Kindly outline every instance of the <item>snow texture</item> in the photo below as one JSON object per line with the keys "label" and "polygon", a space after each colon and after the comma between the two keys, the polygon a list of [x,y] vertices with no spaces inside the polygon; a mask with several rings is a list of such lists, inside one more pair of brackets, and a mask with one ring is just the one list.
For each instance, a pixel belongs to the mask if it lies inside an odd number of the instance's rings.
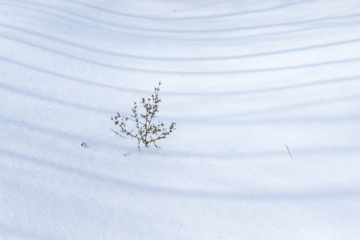
{"label": "snow texture", "polygon": [[[143,0],[129,1],[95,0],[0,0],[0,240],[108,240],[112,239],[189,240],[212,239],[277,240],[356,240],[360,238],[360,2],[356,0],[210,0]],[[133,102],[150,95],[158,81],[162,81],[158,119],[169,125],[174,120],[177,130],[160,143],[161,149],[150,147],[138,151],[136,139],[120,138],[110,131],[114,126],[110,118],[118,112],[130,116]]]}

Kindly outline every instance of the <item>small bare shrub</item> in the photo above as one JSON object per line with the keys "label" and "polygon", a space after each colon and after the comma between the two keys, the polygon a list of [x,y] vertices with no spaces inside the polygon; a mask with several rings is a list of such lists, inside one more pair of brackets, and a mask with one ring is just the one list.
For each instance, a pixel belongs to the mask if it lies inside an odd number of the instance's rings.
{"label": "small bare shrub", "polygon": [[[157,124],[152,123],[155,117],[156,119],[156,113],[159,112],[158,105],[161,101],[158,95],[160,88],[161,83],[160,81],[158,87],[155,87],[155,94],[151,95],[151,98],[146,99],[142,98],[140,102],[145,109],[145,114],[138,114],[137,108],[137,104],[135,101],[132,110],[133,114],[131,117],[127,117],[119,113],[115,116],[110,118],[120,129],[119,131],[111,130],[120,136],[129,136],[138,140],[138,148],[140,151],[140,146],[142,142],[146,148],[149,143],[153,143],[155,147],[160,148],[156,143],[158,140],[165,139],[171,132],[175,130],[176,123],[174,122],[170,125],[169,129],[165,128],[163,123],[159,121]],[[127,125],[128,121],[131,121],[136,130],[128,130]]]}

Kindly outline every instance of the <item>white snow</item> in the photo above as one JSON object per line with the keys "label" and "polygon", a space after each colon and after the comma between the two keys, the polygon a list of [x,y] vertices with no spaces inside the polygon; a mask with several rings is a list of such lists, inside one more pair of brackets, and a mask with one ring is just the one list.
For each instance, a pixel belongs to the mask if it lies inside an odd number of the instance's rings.
{"label": "white snow", "polygon": [[[360,2],[356,0],[273,0],[264,1],[236,0],[219,1],[159,0],[116,1],[108,0],[0,0],[0,239],[72,240],[149,239],[157,240],[182,239],[306,240],[360,239]],[[159,142],[161,149],[150,147],[137,151],[137,140],[120,138],[109,129],[115,127],[110,119],[117,112],[130,116],[133,102],[150,95],[161,80],[159,119],[168,125],[174,120],[177,128],[167,139]]]}

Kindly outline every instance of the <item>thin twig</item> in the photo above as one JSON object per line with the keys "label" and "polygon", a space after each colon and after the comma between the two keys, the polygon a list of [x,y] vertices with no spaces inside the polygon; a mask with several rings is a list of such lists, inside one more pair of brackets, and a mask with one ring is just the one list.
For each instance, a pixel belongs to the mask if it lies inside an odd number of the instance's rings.
{"label": "thin twig", "polygon": [[130,120],[134,122],[139,122],[137,123],[141,124],[145,126],[145,124],[139,121],[137,121],[128,117],[124,117],[120,116],[123,118],[127,120]]}
{"label": "thin twig", "polygon": [[285,144],[286,147],[291,158],[292,160],[293,158],[293,157],[288,146]]}

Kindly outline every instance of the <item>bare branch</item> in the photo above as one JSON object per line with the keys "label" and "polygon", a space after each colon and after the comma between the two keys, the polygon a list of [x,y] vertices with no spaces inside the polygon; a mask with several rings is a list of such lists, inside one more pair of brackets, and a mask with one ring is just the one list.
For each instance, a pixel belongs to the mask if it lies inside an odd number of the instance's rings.
{"label": "bare branch", "polygon": [[[144,120],[145,123],[139,121],[139,115],[137,111],[137,104],[135,101],[132,109],[133,115],[131,115],[131,118],[121,115],[117,112],[117,116],[111,117],[111,119],[115,124],[119,126],[121,131],[117,132],[111,129],[115,133],[120,136],[124,135],[129,136],[138,140],[138,147],[140,151],[140,144],[142,143],[147,147],[149,143],[153,143],[155,147],[159,148],[156,143],[156,141],[166,138],[171,132],[175,130],[175,123],[174,122],[170,125],[169,130],[164,127],[164,123],[160,122],[156,125],[152,123],[153,119],[156,118],[156,113],[160,111],[158,109],[158,105],[161,101],[158,95],[160,89],[161,81],[158,86],[154,88],[155,94],[151,95],[151,98],[142,98],[140,102],[143,106],[145,110],[145,114],[140,113],[140,117]],[[134,122],[137,130],[136,134],[133,133],[134,130],[128,131],[126,128],[126,124],[128,120]]]}

